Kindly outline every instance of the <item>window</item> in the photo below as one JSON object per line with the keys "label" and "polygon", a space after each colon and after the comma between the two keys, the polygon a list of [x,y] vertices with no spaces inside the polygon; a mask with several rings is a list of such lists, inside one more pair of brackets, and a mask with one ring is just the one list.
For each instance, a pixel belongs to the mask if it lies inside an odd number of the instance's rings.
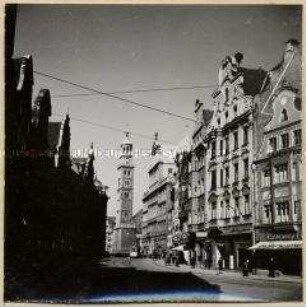
{"label": "window", "polygon": [[216,188],[216,170],[213,170],[211,173],[211,190],[215,190]]}
{"label": "window", "polygon": [[216,150],[216,144],[214,140],[211,144],[211,159],[214,159],[215,158]]}
{"label": "window", "polygon": [[222,201],[221,200],[220,205],[221,219],[225,218],[225,211],[224,202]]}
{"label": "window", "polygon": [[227,198],[226,202],[225,213],[225,218],[230,218],[230,202]]}
{"label": "window", "polygon": [[245,195],[244,198],[244,214],[246,215],[251,214],[251,209],[249,199],[249,195]]}
{"label": "window", "polygon": [[240,215],[239,198],[235,198],[234,200],[235,204],[234,209],[234,217],[238,217]]}
{"label": "window", "polygon": [[234,166],[234,180],[236,183],[239,179],[239,167],[238,163],[235,163]]}
{"label": "window", "polygon": [[229,99],[229,89],[227,88],[225,88],[225,103],[227,103]]}
{"label": "window", "polygon": [[283,163],[274,166],[274,173],[273,182],[276,183],[280,183],[288,181],[288,163]]}
{"label": "window", "polygon": [[220,187],[223,187],[224,185],[224,170],[222,169],[220,169]]}
{"label": "window", "polygon": [[121,187],[121,178],[118,178],[118,187]]}
{"label": "window", "polygon": [[248,158],[244,160],[244,177],[246,180],[249,176],[249,160]]}
{"label": "window", "polygon": [[285,149],[289,147],[289,134],[287,133],[282,135],[281,136],[281,148],[284,149]]}
{"label": "window", "polygon": [[229,139],[228,135],[225,139],[225,154],[228,155],[229,153]]}
{"label": "window", "polygon": [[249,136],[249,127],[247,126],[246,125],[243,129],[243,139],[244,145],[247,145],[249,141],[248,136],[249,138],[248,134]]}
{"label": "window", "polygon": [[266,222],[270,223],[272,220],[272,209],[271,205],[265,205],[264,210],[265,214],[265,218]]}
{"label": "window", "polygon": [[204,193],[205,187],[204,183],[204,179],[202,177],[201,182],[201,193]]}
{"label": "window", "polygon": [[265,169],[263,172],[262,188],[263,187],[268,187],[270,186],[271,174],[270,169]]}
{"label": "window", "polygon": [[124,198],[129,198],[130,197],[129,192],[124,192]]}
{"label": "window", "polygon": [[277,149],[277,142],[276,137],[273,137],[269,139],[269,150],[270,154],[271,152],[275,152]]}
{"label": "window", "polygon": [[234,150],[237,150],[239,146],[238,141],[238,131],[235,131],[234,134]]}
{"label": "window", "polygon": [[172,168],[168,168],[168,174],[172,174]]}
{"label": "window", "polygon": [[220,125],[221,121],[219,117],[217,120],[217,124]]}
{"label": "window", "polygon": [[229,115],[227,110],[225,113],[225,118],[227,119]]}
{"label": "window", "polygon": [[220,148],[220,156],[223,156],[223,140],[220,140],[220,144],[219,142]]}
{"label": "window", "polygon": [[293,146],[300,146],[301,144],[301,130],[299,129],[294,131],[293,132]]}
{"label": "window", "polygon": [[211,218],[212,220],[217,219],[217,204],[216,202],[212,202],[211,207]]}
{"label": "window", "polygon": [[125,180],[125,187],[129,187],[130,185],[130,181],[129,180]]}
{"label": "window", "polygon": [[226,167],[225,170],[225,184],[226,186],[229,185],[229,167]]}
{"label": "window", "polygon": [[234,105],[233,108],[233,110],[236,116],[237,110],[237,105]]}
{"label": "window", "polygon": [[288,113],[286,109],[283,109],[281,113],[281,122],[288,121]]}
{"label": "window", "polygon": [[276,222],[280,223],[284,222],[288,222],[289,220],[289,202],[287,201],[283,201],[281,202],[277,202],[276,205],[276,211],[277,215],[276,216]]}
{"label": "window", "polygon": [[297,214],[299,205],[300,205],[300,201],[294,201],[294,205],[293,212],[295,214]]}

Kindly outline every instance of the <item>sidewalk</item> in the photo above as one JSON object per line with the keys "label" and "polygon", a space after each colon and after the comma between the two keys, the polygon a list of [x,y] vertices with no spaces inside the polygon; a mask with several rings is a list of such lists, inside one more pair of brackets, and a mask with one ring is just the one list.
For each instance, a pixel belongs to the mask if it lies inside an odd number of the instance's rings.
{"label": "sidewalk", "polygon": [[163,266],[177,271],[186,272],[190,272],[194,274],[198,274],[217,275],[227,277],[246,279],[261,280],[276,281],[283,282],[287,282],[300,283],[304,280],[299,276],[293,276],[280,274],[280,275],[273,278],[268,276],[268,272],[264,270],[260,270],[260,273],[255,275],[251,274],[248,276],[242,276],[242,273],[239,271],[232,271],[226,270],[219,274],[217,269],[210,269],[212,270],[197,267],[193,268],[188,265],[180,264],[179,268],[172,264],[168,266],[165,265],[163,260],[155,260],[154,263],[159,266]]}

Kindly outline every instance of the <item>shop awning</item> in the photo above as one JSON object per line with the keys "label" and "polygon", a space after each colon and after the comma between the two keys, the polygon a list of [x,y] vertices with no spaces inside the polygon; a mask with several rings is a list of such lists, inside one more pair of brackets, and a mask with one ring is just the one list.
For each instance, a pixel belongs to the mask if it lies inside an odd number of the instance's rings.
{"label": "shop awning", "polygon": [[296,240],[294,241],[272,241],[260,242],[256,244],[251,247],[249,247],[249,250],[278,250],[293,249],[297,249],[302,248],[302,241],[300,240]]}
{"label": "shop awning", "polygon": [[203,232],[205,231],[201,232],[196,232],[196,238],[206,238],[208,234],[206,233],[208,232]]}
{"label": "shop awning", "polygon": [[184,251],[184,245],[182,245],[172,248],[172,250],[183,251]]}

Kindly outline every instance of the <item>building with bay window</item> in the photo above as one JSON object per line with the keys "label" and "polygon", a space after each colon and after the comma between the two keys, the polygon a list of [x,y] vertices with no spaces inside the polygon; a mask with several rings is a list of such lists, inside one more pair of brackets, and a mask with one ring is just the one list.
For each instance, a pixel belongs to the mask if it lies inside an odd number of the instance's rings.
{"label": "building with bay window", "polygon": [[301,273],[302,261],[302,232],[301,223],[302,219],[301,204],[302,165],[301,146],[301,58],[298,41],[289,39],[286,46],[286,50],[282,62],[270,72],[268,84],[263,92],[256,98],[256,113],[254,125],[256,136],[254,140],[255,158],[254,164],[255,178],[255,201],[256,209],[255,232],[255,244],[252,249],[258,254],[258,260],[261,266],[266,266],[267,255],[275,257],[278,267],[281,271],[296,274]]}

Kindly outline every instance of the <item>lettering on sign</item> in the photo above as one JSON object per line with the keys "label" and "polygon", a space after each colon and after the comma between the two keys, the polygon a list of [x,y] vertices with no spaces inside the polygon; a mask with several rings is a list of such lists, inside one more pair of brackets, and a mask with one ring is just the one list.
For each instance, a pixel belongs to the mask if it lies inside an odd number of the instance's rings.
{"label": "lettering on sign", "polygon": [[283,233],[277,234],[271,233],[267,233],[266,237],[268,241],[271,240],[275,241],[280,240],[298,240],[299,238],[298,234],[296,233]]}

